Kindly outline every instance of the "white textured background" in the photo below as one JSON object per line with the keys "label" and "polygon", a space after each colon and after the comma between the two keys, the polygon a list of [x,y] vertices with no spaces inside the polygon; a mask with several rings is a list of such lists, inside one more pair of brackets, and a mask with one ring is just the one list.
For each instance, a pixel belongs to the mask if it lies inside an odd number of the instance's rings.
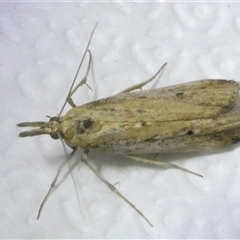
{"label": "white textured background", "polygon": [[231,151],[212,154],[175,155],[162,157],[205,175],[203,179],[175,170],[162,170],[155,167],[135,163],[117,156],[91,155],[90,160],[102,175],[112,183],[119,182],[118,189],[142,210],[153,224],[153,228],[149,227],[130,207],[101,183],[87,167],[81,164],[74,170],[74,177],[77,183],[77,196],[71,177],[67,178],[51,196],[46,204],[39,222],[36,217],[39,205],[51,182],[57,167],[64,158],[63,150],[60,141],[54,141],[48,136],[21,139],[17,137],[20,130],[14,124],[24,121],[46,120],[46,115],[56,115],[60,109],[85,47],[94,24],[99,21],[90,49],[93,55],[93,75],[89,79],[89,84],[95,89],[92,93],[86,86],[79,90],[75,96],[76,102],[80,104],[111,95],[123,89],[150,77],[165,62],[169,62],[166,71],[157,86],[161,86],[207,78],[240,79],[240,3],[89,3],[0,3],[0,129],[1,178],[0,189],[0,238],[236,238],[240,238],[240,151],[238,147]]}

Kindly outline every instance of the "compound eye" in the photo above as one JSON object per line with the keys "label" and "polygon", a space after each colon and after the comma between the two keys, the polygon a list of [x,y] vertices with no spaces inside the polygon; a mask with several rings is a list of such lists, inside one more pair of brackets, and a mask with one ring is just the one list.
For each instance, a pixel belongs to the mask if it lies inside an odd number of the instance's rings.
{"label": "compound eye", "polygon": [[[59,137],[57,133],[55,132],[51,132],[50,134],[51,138],[55,139],[59,139]],[[58,117],[54,116],[56,117],[51,117],[49,121],[50,122],[58,122],[59,121],[59,117]]]}
{"label": "compound eye", "polygon": [[57,133],[51,132],[53,133],[50,133],[51,138],[55,139],[59,139],[59,137]]}

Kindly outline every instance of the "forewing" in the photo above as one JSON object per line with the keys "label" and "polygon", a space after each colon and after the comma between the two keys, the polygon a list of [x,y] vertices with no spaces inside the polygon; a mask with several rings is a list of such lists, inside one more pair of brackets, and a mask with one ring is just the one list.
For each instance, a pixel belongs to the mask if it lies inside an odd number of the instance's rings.
{"label": "forewing", "polygon": [[[86,109],[86,115],[91,109],[93,116],[101,116],[102,120],[106,121],[131,122],[138,122],[140,118],[143,121],[176,121],[213,118],[230,111],[235,105],[239,89],[238,83],[234,81],[220,80],[200,80],[192,82],[168,87],[145,91],[133,92],[118,95],[97,101],[84,105]],[[84,114],[82,110],[81,108],[81,114]]]}

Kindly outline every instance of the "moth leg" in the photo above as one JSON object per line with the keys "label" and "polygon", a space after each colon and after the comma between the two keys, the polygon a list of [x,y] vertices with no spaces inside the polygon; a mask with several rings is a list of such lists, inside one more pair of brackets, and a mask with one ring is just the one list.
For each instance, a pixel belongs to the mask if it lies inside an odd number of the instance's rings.
{"label": "moth leg", "polygon": [[111,184],[105,179],[101,176],[93,166],[88,163],[87,158],[87,154],[85,151],[81,157],[82,163],[83,161],[101,181],[111,190],[115,193],[121,198],[131,207],[148,223],[152,228],[153,226],[150,222],[138,208],[131,202],[118,191],[115,186]]}
{"label": "moth leg", "polygon": [[89,58],[87,70],[84,77],[82,79],[73,89],[69,94],[67,98],[67,102],[69,103],[72,108],[76,107],[76,106],[72,99],[72,95],[78,90],[78,88],[85,84],[86,85],[90,88],[89,89],[93,91],[91,87],[87,84],[87,79],[89,72],[91,68],[92,59],[92,55],[90,51],[91,50],[88,50],[89,56]]}
{"label": "moth leg", "polygon": [[40,216],[44,205],[54,188],[58,179],[59,176],[64,166],[67,164],[68,160],[72,158],[76,152],[77,149],[74,149],[68,157],[68,159],[61,164],[57,170],[57,172],[52,182],[51,183],[51,184],[48,191],[42,201],[39,208],[37,218],[38,220]]}
{"label": "moth leg", "polygon": [[204,177],[203,176],[199,174],[185,168],[183,168],[177,165],[171,163],[160,161],[153,160],[145,158],[140,157],[133,155],[124,155],[124,156],[133,160],[145,163],[153,164],[156,165],[163,166],[176,169],[182,170],[189,173],[193,174],[200,177]]}
{"label": "moth leg", "polygon": [[[97,26],[98,22],[97,22],[94,27],[92,31],[88,42],[82,58],[80,62],[74,78],[72,82],[71,86],[68,92],[67,96],[61,109],[58,115],[58,117],[60,117],[67,103],[68,102],[73,108],[76,107],[76,106],[71,98],[71,97],[76,90],[82,85],[85,84],[89,87],[86,82],[87,80],[87,76],[90,70],[91,60],[91,52],[89,51],[89,47],[95,30]],[[74,88],[75,83],[77,79],[78,74],[80,70],[84,60],[87,53],[87,51],[90,55],[90,57],[86,74],[85,76],[79,84]]]}
{"label": "moth leg", "polygon": [[142,87],[149,83],[156,78],[157,75],[164,70],[164,69],[167,64],[168,63],[164,63],[162,66],[151,78],[140,83],[132,86],[128,88],[127,88],[117,94],[120,94],[130,92],[134,90],[140,89],[141,91],[142,89]]}

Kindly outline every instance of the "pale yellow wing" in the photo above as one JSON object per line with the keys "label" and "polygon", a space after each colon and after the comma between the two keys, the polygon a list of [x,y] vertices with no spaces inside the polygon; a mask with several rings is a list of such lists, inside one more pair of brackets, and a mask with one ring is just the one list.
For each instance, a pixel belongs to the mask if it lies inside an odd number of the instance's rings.
{"label": "pale yellow wing", "polygon": [[132,142],[153,142],[159,139],[165,139],[193,135],[203,135],[210,134],[240,127],[240,114],[236,111],[232,111],[237,101],[239,87],[237,82],[222,80],[201,80],[193,82],[169,87],[146,91],[122,94],[93,102],[71,109],[65,116],[61,118],[62,131],[67,141],[71,142],[75,145],[85,148],[90,147],[117,146],[121,145],[125,149]]}
{"label": "pale yellow wing", "polygon": [[91,111],[92,117],[101,117],[102,120],[109,121],[123,121],[138,122],[140,118],[143,121],[172,121],[200,119],[211,118],[216,117],[224,113],[231,111],[235,104],[239,89],[238,83],[234,81],[220,80],[200,80],[183,84],[162,88],[152,90],[121,94],[94,102],[78,107],[82,115],[89,115],[89,111]]}

